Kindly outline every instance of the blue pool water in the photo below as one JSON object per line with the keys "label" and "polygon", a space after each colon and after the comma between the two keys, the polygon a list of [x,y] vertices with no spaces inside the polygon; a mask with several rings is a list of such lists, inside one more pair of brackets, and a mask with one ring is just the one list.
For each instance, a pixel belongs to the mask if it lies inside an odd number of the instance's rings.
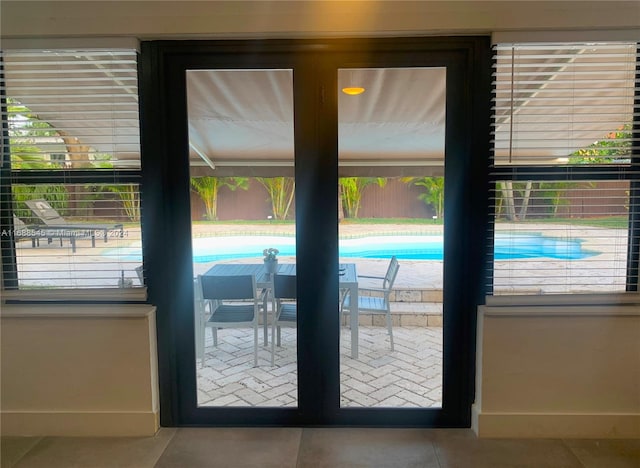
{"label": "blue pool water", "polygon": [[[362,238],[340,240],[340,257],[383,259],[396,255],[400,259],[425,260],[443,260],[443,237],[439,235],[407,235],[405,236],[373,236]],[[276,236],[247,236],[243,237],[218,237],[193,239],[193,255],[195,263],[203,263],[238,258],[261,257],[264,248],[273,247],[278,249],[281,257],[295,255],[295,238]],[[547,258],[569,260],[581,259],[596,254],[582,249],[580,240],[569,240],[547,237],[537,234],[524,234],[520,235],[497,235],[495,242],[495,259],[510,259]]]}

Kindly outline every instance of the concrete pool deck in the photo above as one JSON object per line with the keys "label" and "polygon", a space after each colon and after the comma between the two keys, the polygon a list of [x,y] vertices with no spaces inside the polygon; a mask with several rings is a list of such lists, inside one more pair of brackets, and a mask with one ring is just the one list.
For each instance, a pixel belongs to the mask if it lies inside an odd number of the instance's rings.
{"label": "concrete pool deck", "polygon": [[[83,271],[95,270],[95,263],[104,264],[99,283],[116,286],[123,270],[127,279],[131,279],[134,286],[140,285],[134,270],[141,262],[115,258],[110,260],[102,254],[119,246],[125,249],[132,244],[139,246],[140,230],[127,228],[129,237],[122,239],[115,238],[91,248],[90,240],[77,240],[77,253],[72,253],[68,242],[61,247],[56,240],[51,244],[41,243],[40,247],[32,248],[31,242],[17,242],[18,264],[21,278],[33,281],[32,285],[37,285],[39,275],[51,280],[53,276],[57,285],[83,286]],[[582,244],[586,249],[598,251],[598,255],[582,260],[545,260],[544,266],[562,274],[567,285],[582,288],[583,292],[606,291],[616,288],[623,290],[626,267],[626,230],[576,226],[556,225],[556,230],[559,234],[570,233],[572,237],[589,239]],[[394,288],[396,292],[396,302],[441,302],[443,285],[442,274],[443,262],[439,260],[401,260],[399,273]],[[548,274],[548,270],[541,268],[540,261],[528,260],[496,261],[495,268],[498,289],[507,292],[522,275],[531,281],[531,292],[563,292],[563,285],[556,286],[562,279]],[[294,235],[296,227],[292,224],[251,224],[195,223],[192,227],[193,238],[227,235]],[[339,225],[340,237],[356,237],[370,235],[417,235],[442,234],[444,226],[425,224],[360,224],[344,222]],[[381,276],[385,273],[388,263],[387,259],[342,258],[341,261],[356,263],[360,274]],[[501,223],[496,226],[499,231],[534,232],[549,228],[548,224],[538,225],[531,223]],[[194,264],[194,274],[204,273],[216,262]],[[262,261],[262,252],[256,252],[256,258],[231,260],[225,262]],[[48,271],[43,275],[39,272],[44,262]],[[295,260],[291,257],[281,257],[281,263]],[[601,271],[615,271],[613,275],[603,276]]]}
{"label": "concrete pool deck", "polygon": [[[515,285],[522,282],[522,276],[530,280],[526,288],[528,292],[539,293],[602,292],[615,290],[625,291],[627,230],[563,224],[551,225],[547,223],[513,223],[501,222],[496,224],[496,232],[520,232],[525,233],[550,232],[551,227],[556,237],[585,239],[583,249],[600,252],[595,256],[579,260],[545,260],[543,269],[539,260],[533,259],[495,261],[496,291],[507,293],[513,290]],[[441,302],[443,285],[443,262],[439,260],[410,260],[400,259],[400,269],[393,289],[402,291],[396,301],[414,302],[417,298],[416,291],[421,291],[423,302]],[[345,238],[375,235],[443,235],[444,225],[430,224],[367,224],[344,221],[339,224],[339,237]],[[295,235],[295,226],[278,224],[218,224],[196,223],[193,227],[193,237],[207,237],[219,235]],[[341,261],[351,261],[357,264],[358,273],[379,276],[385,273],[389,260],[383,259],[341,258]],[[208,264],[196,264],[195,268],[204,272],[209,268]],[[281,262],[286,263],[288,257],[282,257]],[[611,275],[603,275],[602,271],[609,271]],[[258,253],[255,259],[259,261],[261,257]],[[249,261],[243,258],[235,262]],[[410,296],[416,299],[409,300]]]}

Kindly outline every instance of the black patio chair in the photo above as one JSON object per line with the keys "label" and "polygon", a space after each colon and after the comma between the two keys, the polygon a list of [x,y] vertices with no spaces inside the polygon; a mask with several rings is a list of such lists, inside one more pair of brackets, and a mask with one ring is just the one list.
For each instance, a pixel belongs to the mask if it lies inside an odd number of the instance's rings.
{"label": "black patio chair", "polygon": [[281,346],[281,325],[297,326],[297,306],[296,302],[297,297],[296,284],[296,275],[283,275],[275,274],[273,280],[273,293],[276,303],[276,309],[272,324],[272,333],[271,366],[275,365],[276,329],[277,331],[277,345]]}
{"label": "black patio chair", "polygon": [[[391,351],[394,351],[394,347],[391,312],[390,307],[390,294],[399,269],[399,264],[396,257],[392,256],[385,277],[359,275],[358,278],[364,278],[381,280],[380,287],[358,287],[358,313],[364,312],[376,315],[384,315],[386,320],[390,342]],[[343,313],[351,313],[352,304],[350,296],[347,292],[342,299],[341,309]]]}
{"label": "black patio chair", "polygon": [[[209,315],[202,323],[204,328],[201,334],[201,339],[203,340],[202,349],[204,349],[205,329],[212,328],[214,347],[218,344],[217,330],[224,328],[238,328],[244,326],[249,326],[253,328],[254,336],[254,366],[258,366],[258,331],[259,301],[255,278],[251,275],[223,276],[216,276],[198,275],[196,282],[196,299],[199,303],[198,309],[201,315]],[[204,352],[202,360],[204,364]]]}

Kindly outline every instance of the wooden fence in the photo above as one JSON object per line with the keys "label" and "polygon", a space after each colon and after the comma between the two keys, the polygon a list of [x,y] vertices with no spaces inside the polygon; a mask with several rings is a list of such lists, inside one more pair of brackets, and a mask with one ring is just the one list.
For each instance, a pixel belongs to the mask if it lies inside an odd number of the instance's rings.
{"label": "wooden fence", "polygon": [[[363,190],[361,206],[359,213],[359,218],[422,218],[431,219],[436,211],[418,198],[423,189],[396,179],[389,179],[384,188],[373,184],[368,186]],[[601,182],[581,187],[574,187],[563,194],[564,201],[558,207],[556,216],[581,218],[627,214],[627,209],[621,201],[628,196],[628,183],[621,181]],[[218,220],[265,220],[272,214],[270,201],[266,190],[256,181],[250,180],[249,189],[232,191],[226,187],[220,188],[218,204]],[[534,191],[531,199],[528,214],[533,217],[549,216],[548,201],[542,201],[542,196]],[[204,220],[204,204],[196,193],[192,193],[191,200],[192,220]],[[295,204],[292,204],[289,217],[294,217]],[[521,202],[516,198],[516,206]]]}
{"label": "wooden fence", "polygon": [[[432,209],[419,199],[420,189],[396,179],[390,179],[384,188],[374,184],[366,187],[363,191],[361,207],[359,213],[359,218],[431,218],[434,214]],[[268,216],[272,215],[271,204],[266,190],[256,181],[250,180],[249,189],[232,191],[226,187],[220,189],[218,201],[218,219],[222,221],[227,220],[266,220]],[[191,200],[192,220],[205,220],[204,204],[197,193],[192,193]],[[293,218],[295,211],[295,203],[291,207],[288,217]]]}

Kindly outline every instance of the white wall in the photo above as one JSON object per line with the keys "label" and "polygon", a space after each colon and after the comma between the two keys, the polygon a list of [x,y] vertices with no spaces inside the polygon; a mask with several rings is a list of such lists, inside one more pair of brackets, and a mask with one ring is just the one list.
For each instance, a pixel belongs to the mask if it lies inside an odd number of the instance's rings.
{"label": "white wall", "polygon": [[68,305],[16,306],[0,305],[0,351],[1,355],[0,416],[2,435],[29,436],[59,435],[64,436],[78,436],[153,435],[159,427],[158,388],[156,344],[155,308],[147,305],[82,306]]}
{"label": "white wall", "polygon": [[592,30],[640,27],[640,6],[634,1],[396,1],[140,1],[38,1],[4,0],[0,2],[1,14],[1,33],[3,37],[25,37],[130,36],[146,39],[173,37],[301,37],[360,35],[390,35],[464,33],[489,33],[498,31],[572,29]]}
{"label": "white wall", "polygon": [[476,381],[477,393],[473,410],[475,431],[482,437],[555,437],[578,438],[621,438],[640,437],[640,306],[634,305],[605,306],[479,307]]}

